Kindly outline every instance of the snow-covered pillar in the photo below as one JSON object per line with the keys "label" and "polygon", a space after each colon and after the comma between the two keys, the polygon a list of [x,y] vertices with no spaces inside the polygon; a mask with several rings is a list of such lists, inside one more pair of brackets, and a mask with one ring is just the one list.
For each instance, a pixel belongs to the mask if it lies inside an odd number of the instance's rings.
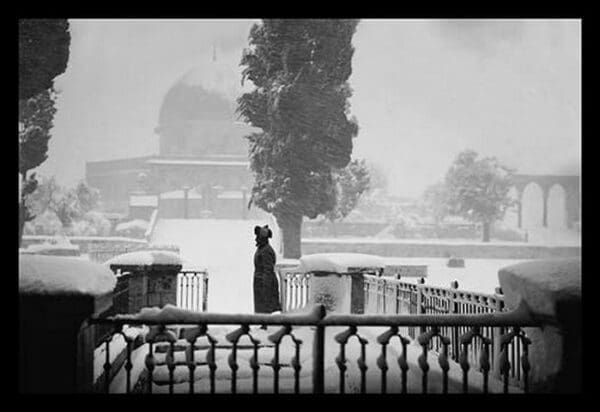
{"label": "snow-covered pillar", "polygon": [[177,305],[177,298],[178,288],[177,279],[182,267],[182,261],[178,254],[171,252],[154,250],[127,253],[118,256],[104,263],[114,272],[130,273],[128,292],[128,313],[136,313],[145,307],[162,307],[168,304]]}
{"label": "snow-covered pillar", "polygon": [[524,302],[533,317],[543,323],[543,327],[525,328],[525,332],[531,341],[529,349],[529,358],[531,366],[530,377],[530,388],[532,392],[571,393],[582,392],[582,347],[581,340],[582,334],[581,275],[581,259],[555,259],[533,261],[507,267],[499,270],[499,281],[504,297],[505,305],[510,309],[515,309]]}
{"label": "snow-covered pillar", "polygon": [[75,258],[34,255],[19,255],[19,389],[21,393],[69,393],[88,392],[92,391],[95,339],[94,332],[95,328],[90,326],[87,321],[91,316],[101,314],[112,306],[112,292],[116,283],[114,274],[107,268],[99,264]]}
{"label": "snow-covered pillar", "polygon": [[377,256],[347,253],[333,253],[329,254],[321,254],[305,255],[300,258],[299,272],[310,273],[308,305],[323,304],[328,312],[363,314],[365,309],[364,272],[381,273],[385,266],[383,259]]}

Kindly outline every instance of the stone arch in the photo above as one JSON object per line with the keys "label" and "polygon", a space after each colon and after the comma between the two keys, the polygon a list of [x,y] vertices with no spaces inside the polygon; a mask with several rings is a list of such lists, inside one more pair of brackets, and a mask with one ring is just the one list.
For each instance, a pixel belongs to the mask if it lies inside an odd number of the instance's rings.
{"label": "stone arch", "polygon": [[519,224],[519,204],[518,206],[519,198],[519,192],[517,188],[513,186],[508,193],[508,197],[514,202],[513,206],[509,207],[506,211],[503,220],[503,224],[511,228],[517,228]]}
{"label": "stone arch", "polygon": [[549,189],[547,204],[547,222],[549,228],[560,229],[567,229],[567,199],[566,192],[563,186],[557,183]]}
{"label": "stone arch", "polygon": [[544,193],[542,188],[537,182],[530,182],[524,188],[521,202],[522,212],[522,229],[529,229],[539,227],[543,227],[544,213]]}

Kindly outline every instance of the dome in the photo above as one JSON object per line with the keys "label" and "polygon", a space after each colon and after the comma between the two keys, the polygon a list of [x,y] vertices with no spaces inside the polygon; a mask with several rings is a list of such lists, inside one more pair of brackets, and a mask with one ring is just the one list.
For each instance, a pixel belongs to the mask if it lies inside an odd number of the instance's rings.
{"label": "dome", "polygon": [[160,155],[166,155],[247,154],[247,144],[243,137],[250,133],[250,128],[239,121],[236,113],[237,97],[244,92],[241,83],[241,76],[238,65],[213,61],[206,65],[193,68],[179,78],[166,94],[161,106],[159,116],[159,124],[156,131],[160,136]]}

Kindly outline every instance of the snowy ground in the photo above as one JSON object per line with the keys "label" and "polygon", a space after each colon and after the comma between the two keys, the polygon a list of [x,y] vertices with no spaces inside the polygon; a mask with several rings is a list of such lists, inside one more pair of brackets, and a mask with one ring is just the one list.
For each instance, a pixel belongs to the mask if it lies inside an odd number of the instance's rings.
{"label": "snowy ground", "polygon": [[[489,294],[494,293],[495,288],[499,286],[498,277],[498,272],[501,268],[530,260],[498,259],[465,259],[465,268],[451,268],[447,267],[448,258],[394,258],[394,264],[421,265],[428,265],[428,274],[425,284],[444,287],[450,287],[450,283],[455,280],[459,282],[459,288],[464,290]],[[416,282],[417,278],[403,278],[404,281]]]}
{"label": "snowy ground", "polygon": [[[253,303],[252,299],[253,257],[256,248],[253,230],[255,226],[268,224],[272,227],[272,222],[251,220],[175,219],[160,219],[157,223],[150,243],[163,244],[177,244],[180,248],[180,253],[184,260],[196,265],[207,268],[209,275],[208,307],[210,312],[233,313],[253,313]],[[276,246],[278,240],[275,233],[271,243]]]}
{"label": "snowy ground", "polygon": [[[262,220],[164,219],[159,219],[150,242],[158,244],[175,244],[179,246],[183,258],[191,263],[209,269],[209,281],[208,306],[211,312],[238,313],[253,313],[252,291],[253,257],[255,249],[253,229],[255,225],[267,224],[271,227],[275,226],[273,221]],[[464,268],[450,268],[446,266],[447,258],[393,258],[395,264],[423,264],[428,266],[427,284],[448,287],[451,281],[457,280],[461,289],[484,293],[493,293],[498,284],[498,272],[501,268],[528,260],[498,259],[466,259]],[[277,230],[274,230],[274,237],[271,242],[275,249],[279,242]],[[576,244],[579,237],[574,235],[572,244]],[[432,240],[420,240],[420,242],[432,242]],[[413,282],[417,279],[405,278]],[[516,245],[515,242],[503,243]]]}

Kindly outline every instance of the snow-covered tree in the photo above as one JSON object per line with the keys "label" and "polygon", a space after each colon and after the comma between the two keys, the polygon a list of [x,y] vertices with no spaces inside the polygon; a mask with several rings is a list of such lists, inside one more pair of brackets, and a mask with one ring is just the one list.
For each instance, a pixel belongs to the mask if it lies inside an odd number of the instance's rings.
{"label": "snow-covered tree", "polygon": [[507,208],[511,206],[513,202],[508,195],[512,182],[513,171],[499,163],[495,157],[478,158],[478,153],[467,149],[459,154],[446,174],[445,180],[447,205],[452,213],[463,217],[473,222],[482,224],[484,242],[490,242],[490,226],[494,221],[502,218]]}
{"label": "snow-covered tree", "polygon": [[419,200],[422,208],[427,215],[433,217],[436,223],[440,223],[451,212],[448,203],[448,199],[447,188],[444,182],[438,182],[428,187]]}
{"label": "snow-covered tree", "polygon": [[238,112],[253,126],[261,130],[248,136],[250,161],[255,181],[249,202],[274,215],[282,232],[284,258],[298,258],[301,254],[301,228],[303,215],[312,219],[333,209],[336,204],[333,170],[344,168],[351,161],[352,139],[357,135],[358,127],[355,120],[349,118],[349,99],[352,93],[348,80],[352,71],[351,64],[354,48],[351,43],[358,21],[343,19],[269,19],[251,27],[249,39],[250,47],[245,50],[242,58],[243,80],[250,80],[255,87],[253,91],[243,94],[238,101]]}
{"label": "snow-covered tree", "polygon": [[369,190],[370,184],[370,179],[369,170],[364,160],[352,160],[345,168],[334,170],[333,174],[335,184],[336,204],[334,208],[324,214],[325,218],[332,222],[335,231],[335,222],[343,219],[354,210],[362,195]]}
{"label": "snow-covered tree", "polygon": [[36,168],[46,160],[51,128],[53,127],[53,118],[56,111],[55,104],[55,94],[53,90],[49,89],[41,92],[35,96],[19,101],[19,120],[20,124],[19,137],[19,170],[21,185],[19,212],[19,244],[21,238],[23,225],[34,218],[35,214],[27,207],[26,200],[37,188],[38,184],[35,173],[29,174],[30,171]]}
{"label": "snow-covered tree", "polygon": [[24,100],[32,98],[42,92],[52,88],[54,79],[65,71],[68,63],[70,42],[69,24],[66,19],[19,19],[19,99]]}
{"label": "snow-covered tree", "polygon": [[19,163],[20,184],[19,215],[19,244],[20,244],[25,223],[32,220],[35,216],[26,206],[26,198],[36,190],[38,183],[34,173],[28,176],[29,172],[37,167],[46,160],[52,122],[55,112],[53,83],[55,78],[66,70],[69,54],[70,41],[69,24],[66,19],[20,19],[19,24]]}

